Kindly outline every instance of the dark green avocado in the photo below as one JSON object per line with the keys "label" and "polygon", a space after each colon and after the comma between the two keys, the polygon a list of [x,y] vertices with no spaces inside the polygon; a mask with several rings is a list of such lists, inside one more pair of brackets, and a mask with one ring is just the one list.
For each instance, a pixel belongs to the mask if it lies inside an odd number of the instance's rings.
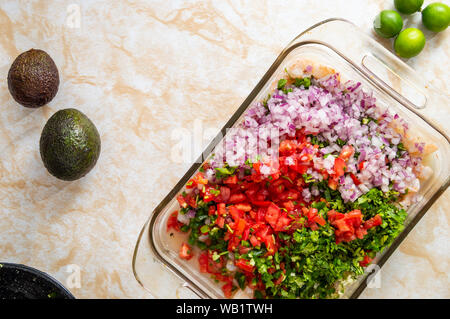
{"label": "dark green avocado", "polygon": [[76,180],[86,175],[95,165],[99,157],[101,146],[101,142],[99,134],[96,127],[88,117],[81,112],[75,109],[66,109],[58,111],[52,115],[44,127],[40,139],[40,152],[44,165],[51,174],[60,179],[68,181]]}
{"label": "dark green avocado", "polygon": [[8,87],[11,94],[16,101],[22,105],[29,108],[38,108],[48,103],[54,98],[57,93],[59,85],[59,75],[58,70],[52,58],[46,52],[41,50],[32,49],[19,55],[12,64],[8,74]]}

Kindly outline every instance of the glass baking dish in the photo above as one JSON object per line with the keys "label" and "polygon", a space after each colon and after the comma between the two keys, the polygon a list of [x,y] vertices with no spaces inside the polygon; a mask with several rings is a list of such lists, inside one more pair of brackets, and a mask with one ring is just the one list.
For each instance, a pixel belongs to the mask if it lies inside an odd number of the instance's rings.
{"label": "glass baking dish", "polygon": [[[315,25],[302,33],[284,49],[254,89],[231,118],[216,139],[208,146],[207,150],[212,150],[219,141],[219,136],[225,136],[226,129],[235,126],[249,106],[267,96],[276,81],[283,76],[285,67],[294,61],[301,59],[307,59],[335,69],[343,78],[361,82],[364,88],[373,92],[378,104],[387,106],[408,121],[425,141],[438,145],[438,150],[426,158],[426,164],[432,168],[434,174],[422,183],[419,193],[421,200],[409,208],[404,230],[393,243],[374,259],[373,264],[381,267],[428,209],[447,188],[450,182],[450,168],[447,160],[450,156],[450,144],[448,136],[436,122],[427,115],[427,110],[433,109],[437,117],[443,111],[443,116],[447,116],[448,99],[430,86],[413,70],[378,43],[362,32],[350,22],[340,19],[330,19]],[[224,298],[221,289],[209,276],[199,272],[196,257],[187,262],[178,258],[179,244],[184,234],[169,234],[166,230],[167,219],[171,213],[179,208],[176,196],[182,192],[186,183],[198,170],[203,162],[199,159],[155,209],[142,229],[137,242],[133,258],[133,271],[138,282],[156,298]],[[347,286],[342,298],[357,298],[367,285],[365,278],[371,273],[367,272]],[[203,154],[203,159],[207,158],[212,152],[206,150]]]}

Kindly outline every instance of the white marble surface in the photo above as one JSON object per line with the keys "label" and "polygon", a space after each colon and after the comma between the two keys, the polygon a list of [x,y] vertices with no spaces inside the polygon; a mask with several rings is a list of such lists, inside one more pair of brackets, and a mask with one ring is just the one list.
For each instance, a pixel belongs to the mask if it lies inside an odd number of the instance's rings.
{"label": "white marble surface", "polygon": [[[67,265],[77,265],[81,271],[80,286],[69,289],[79,298],[146,298],[150,295],[135,282],[131,268],[132,253],[139,231],[152,210],[175,184],[190,164],[170,163],[171,133],[174,127],[192,128],[195,119],[200,118],[205,126],[220,128],[246,97],[285,45],[300,32],[317,22],[330,17],[346,18],[374,37],[371,27],[373,18],[381,9],[392,8],[392,1],[371,0],[199,1],[152,0],[148,1],[43,1],[2,0],[0,4],[0,79],[0,151],[0,261],[23,263],[46,271],[65,284],[74,284]],[[382,269],[381,288],[365,290],[362,298],[449,298],[450,230],[450,194],[447,190],[427,213]],[[102,140],[102,153],[95,169],[83,179],[69,183],[58,181],[46,172],[40,159],[38,145],[40,133],[47,119],[57,110],[74,106],[88,115],[98,127]],[[45,50],[53,57],[60,71],[61,83],[58,95],[48,106],[35,110],[25,109],[13,101],[7,89],[6,76],[11,63],[18,54],[33,47]],[[427,34],[427,45],[421,54],[407,62],[432,85],[449,97],[450,88],[449,30],[437,35]],[[416,15],[406,23],[413,25],[421,19]],[[448,129],[448,117],[440,123]],[[376,38],[388,47],[391,42]]]}

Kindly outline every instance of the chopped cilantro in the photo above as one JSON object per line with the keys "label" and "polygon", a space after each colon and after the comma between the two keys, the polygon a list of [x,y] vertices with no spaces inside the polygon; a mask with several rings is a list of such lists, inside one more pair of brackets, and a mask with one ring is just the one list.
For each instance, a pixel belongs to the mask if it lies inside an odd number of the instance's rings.
{"label": "chopped cilantro", "polygon": [[328,142],[319,140],[318,136],[316,135],[311,135],[313,134],[307,136],[311,139],[311,144],[318,145],[319,145],[320,148],[323,148],[329,145],[329,143]]}
{"label": "chopped cilantro", "polygon": [[220,190],[216,189],[210,189],[210,193],[216,196],[220,194]]}
{"label": "chopped cilantro", "polygon": [[308,184],[309,183],[311,183],[315,181],[314,177],[311,175],[304,173],[306,174],[302,174],[302,176],[304,180],[304,182]]}
{"label": "chopped cilantro", "polygon": [[293,184],[293,181],[287,176],[283,176],[285,175],[281,176],[282,178],[288,180],[289,182]]}
{"label": "chopped cilantro", "polygon": [[267,99],[264,99],[262,103],[264,107],[268,110],[269,110],[268,107],[268,101],[271,97],[271,94],[267,94],[269,95],[265,98]]}
{"label": "chopped cilantro", "polygon": [[230,167],[227,165],[225,166],[214,169],[216,170],[216,178],[220,179],[231,175],[235,173],[236,167]]}
{"label": "chopped cilantro", "polygon": [[287,80],[285,79],[280,79],[278,82],[277,87],[279,90],[283,90],[286,84],[287,84]]}
{"label": "chopped cilantro", "polygon": [[[342,282],[363,274],[367,256],[373,258],[391,244],[404,228],[404,222],[407,216],[406,211],[396,205],[401,195],[391,184],[386,193],[375,187],[353,201],[344,201],[339,190],[330,188],[326,177],[320,180],[307,173],[301,174],[304,184],[298,178],[299,172],[295,172],[296,179],[292,180],[288,170],[261,179],[255,174],[251,177],[253,164],[259,161],[259,157],[253,162],[249,158],[245,162],[245,178],[240,177],[237,185],[222,185],[220,180],[236,174],[236,168],[228,165],[215,169],[218,182],[205,187],[200,192],[195,188],[195,194],[201,194],[208,190],[213,195],[219,195],[221,189],[224,196],[243,195],[243,200],[210,202],[203,196],[196,195],[196,213],[187,225],[181,225],[180,230],[188,235],[188,243],[201,249],[208,254],[209,264],[216,268],[212,279],[235,283],[232,289],[245,289],[247,285],[258,288],[254,292],[254,298],[335,298],[342,289]],[[345,214],[360,209],[363,226],[377,221],[378,226],[363,228],[368,233],[351,240],[341,240],[336,221],[337,212]],[[288,73],[289,79],[278,80],[277,88],[287,94],[297,87],[310,88],[311,78],[292,78]],[[324,136],[309,134],[307,142],[324,149],[329,144]],[[302,189],[318,189],[320,194],[307,203],[301,194]],[[402,156],[407,149],[401,143],[397,145],[397,156]],[[360,120],[362,124],[377,123],[376,119],[366,117]],[[231,272],[226,266],[230,260],[238,267]],[[335,143],[342,148],[348,142],[338,138]],[[262,104],[268,109],[270,94]],[[263,208],[268,201],[278,207]],[[203,234],[208,234],[208,241],[198,240]],[[354,156],[357,160],[361,154],[355,150]],[[223,208],[227,211],[219,216],[218,211]],[[302,186],[294,191],[290,187],[298,185]],[[184,215],[188,210],[183,208],[179,212]],[[335,155],[329,152],[324,158]]]}
{"label": "chopped cilantro", "polygon": [[347,142],[341,139],[339,137],[336,142],[336,144],[337,144],[341,147],[345,145],[346,143]]}
{"label": "chopped cilantro", "polygon": [[307,89],[310,87],[311,83],[311,79],[308,77],[304,77],[306,78],[296,78],[294,82],[294,85],[297,87],[303,86],[306,90]]}

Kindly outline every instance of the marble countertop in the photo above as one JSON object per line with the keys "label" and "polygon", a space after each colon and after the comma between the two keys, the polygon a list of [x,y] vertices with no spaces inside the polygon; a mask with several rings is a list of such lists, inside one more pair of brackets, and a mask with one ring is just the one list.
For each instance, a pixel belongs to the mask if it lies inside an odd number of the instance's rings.
{"label": "marble countertop", "polygon": [[[22,263],[47,272],[67,286],[77,298],[147,298],[151,296],[135,281],[131,267],[132,255],[139,231],[153,209],[186,171],[190,163],[171,163],[172,132],[174,127],[192,128],[195,119],[200,119],[205,127],[220,129],[253,88],[286,44],[304,29],[326,18],[341,17],[353,22],[375,39],[371,28],[373,17],[382,9],[392,8],[392,1],[371,0],[199,1],[134,0],[110,1],[83,0],[55,1],[32,1],[2,0],[0,6],[0,102],[0,261]],[[365,290],[361,298],[449,298],[450,234],[450,192],[448,189],[431,208],[383,267],[380,287]],[[39,137],[45,122],[58,109],[77,107],[96,124],[102,139],[102,153],[94,170],[84,178],[70,183],[57,180],[46,172],[39,155]],[[43,49],[51,55],[59,69],[61,82],[58,94],[47,106],[34,110],[23,108],[12,99],[7,88],[6,77],[10,66],[17,55],[31,48]],[[448,96],[450,91],[450,30],[428,37],[425,51],[406,62],[421,74],[430,84]],[[421,19],[417,14],[406,23],[413,24]],[[441,124],[448,129],[448,117]],[[390,42],[376,38],[389,46]]]}

